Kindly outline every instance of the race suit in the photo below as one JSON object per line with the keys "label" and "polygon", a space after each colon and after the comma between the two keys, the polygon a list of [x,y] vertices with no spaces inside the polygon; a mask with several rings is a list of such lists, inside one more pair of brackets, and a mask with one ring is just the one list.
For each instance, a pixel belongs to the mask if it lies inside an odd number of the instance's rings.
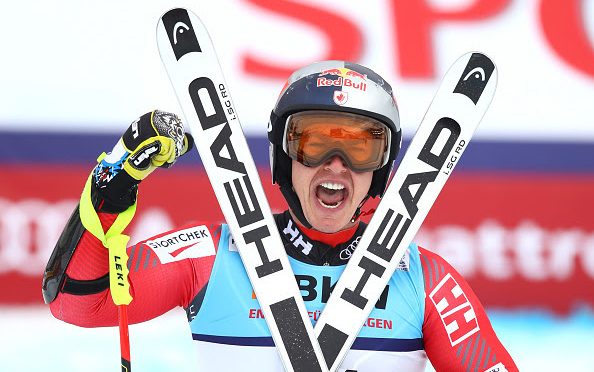
{"label": "race suit", "polygon": [[[127,248],[130,287],[133,298],[128,310],[129,322],[136,323],[148,321],[180,305],[185,309],[198,355],[197,371],[282,371],[281,362],[227,225],[197,223],[158,235]],[[342,363],[339,371],[424,371],[427,358],[437,371],[515,371],[517,367],[495,334],[480,302],[467,283],[444,259],[432,252],[411,244]],[[326,234],[300,226],[287,211],[274,217],[311,320],[315,324],[347,262],[356,247],[366,226],[362,221],[352,228],[332,234]],[[114,326],[118,321],[117,310],[111,299],[107,282],[97,278],[104,278],[108,270],[108,251],[86,230],[79,240],[66,271],[67,281],[78,285],[64,285],[50,307],[54,316],[66,322],[85,327]],[[118,214],[100,212],[99,216],[104,229],[108,229]],[[92,290],[85,290],[81,283],[94,282]]]}

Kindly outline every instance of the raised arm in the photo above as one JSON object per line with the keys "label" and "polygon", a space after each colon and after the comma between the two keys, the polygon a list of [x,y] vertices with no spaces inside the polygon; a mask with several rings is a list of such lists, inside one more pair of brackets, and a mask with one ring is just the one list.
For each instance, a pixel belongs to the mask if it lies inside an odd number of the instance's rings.
{"label": "raised arm", "polygon": [[[108,251],[99,239],[83,226],[81,216],[96,215],[104,232],[108,230],[120,215],[134,206],[139,183],[158,167],[169,167],[192,146],[192,138],[184,134],[182,124],[175,115],[159,111],[153,111],[142,116],[132,123],[110,153],[100,157],[99,163],[93,170],[81,199],[88,198],[90,203],[80,202],[64,229],[45,270],[42,289],[45,302],[49,304],[53,315],[67,322],[83,326],[101,326],[117,324],[117,310],[110,297],[108,273]],[[204,225],[194,225],[168,233],[178,235],[176,243],[165,249],[151,244],[151,239],[127,248],[130,289],[133,299],[129,306],[129,318],[132,323],[147,320],[163,313],[176,306],[186,306],[208,279],[214,257],[215,229]],[[177,251],[168,251],[174,246]]]}

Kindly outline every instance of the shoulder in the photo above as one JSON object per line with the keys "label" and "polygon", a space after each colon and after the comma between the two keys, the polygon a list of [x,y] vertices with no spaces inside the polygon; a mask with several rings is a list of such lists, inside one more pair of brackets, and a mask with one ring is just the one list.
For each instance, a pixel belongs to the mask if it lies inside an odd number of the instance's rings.
{"label": "shoulder", "polygon": [[420,260],[422,266],[423,272],[425,276],[430,276],[436,278],[445,274],[446,271],[453,270],[451,266],[443,257],[438,254],[427,249],[423,248],[419,246],[418,248]]}
{"label": "shoulder", "polygon": [[470,289],[466,281],[458,271],[445,259],[438,254],[425,248],[419,247],[419,256],[422,269],[425,286],[425,292],[430,297],[441,291],[446,289],[450,290],[457,291],[462,287]]}
{"label": "shoulder", "polygon": [[[425,282],[425,310],[423,326],[423,340],[427,356],[436,370],[484,370],[493,371],[497,370],[514,371],[518,370],[509,354],[495,334],[482,304],[479,299],[465,279],[441,256],[429,250],[418,248]],[[477,345],[480,345],[480,353],[476,355]],[[483,349],[488,351],[485,356]]]}

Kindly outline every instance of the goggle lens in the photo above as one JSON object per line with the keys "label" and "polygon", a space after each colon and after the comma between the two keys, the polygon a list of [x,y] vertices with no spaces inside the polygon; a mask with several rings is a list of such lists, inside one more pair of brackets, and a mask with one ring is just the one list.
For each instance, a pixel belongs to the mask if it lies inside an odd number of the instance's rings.
{"label": "goggle lens", "polygon": [[284,149],[291,158],[307,166],[313,167],[318,166],[336,154],[341,156],[352,170],[360,172],[377,170],[386,164],[389,153],[390,141],[389,129],[382,123],[374,119],[360,115],[349,113],[321,111],[304,111],[289,116],[287,122]]}

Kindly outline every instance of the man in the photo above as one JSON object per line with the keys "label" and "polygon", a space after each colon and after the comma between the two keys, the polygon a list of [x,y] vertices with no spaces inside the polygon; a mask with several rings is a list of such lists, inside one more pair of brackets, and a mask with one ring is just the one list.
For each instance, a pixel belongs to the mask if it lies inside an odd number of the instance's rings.
{"label": "man", "polygon": [[[335,61],[324,61],[304,67],[290,76],[271,114],[269,133],[272,175],[288,203],[290,209],[274,217],[311,318],[315,322],[366,227],[359,219],[363,205],[370,197],[381,196],[387,187],[393,164],[401,144],[401,134],[398,110],[389,85],[375,72],[357,64]],[[129,279],[133,300],[129,306],[129,319],[133,323],[149,320],[177,306],[185,308],[199,358],[199,370],[244,371],[277,371],[283,369],[227,226],[205,222],[164,233],[128,248]],[[509,371],[518,369],[496,336],[479,301],[462,277],[438,255],[411,244],[343,362],[340,370],[373,371],[424,371],[427,357],[437,370]],[[158,166],[169,167],[192,146],[192,138],[183,133],[182,125],[175,115],[154,110],[133,122],[109,155],[101,157],[89,180],[80,204],[69,221],[49,261],[44,278],[44,297],[55,317],[70,323],[91,327],[117,324],[117,313],[109,295],[107,275],[108,267],[107,249],[80,221],[96,215],[105,232],[135,203],[138,184]]]}

